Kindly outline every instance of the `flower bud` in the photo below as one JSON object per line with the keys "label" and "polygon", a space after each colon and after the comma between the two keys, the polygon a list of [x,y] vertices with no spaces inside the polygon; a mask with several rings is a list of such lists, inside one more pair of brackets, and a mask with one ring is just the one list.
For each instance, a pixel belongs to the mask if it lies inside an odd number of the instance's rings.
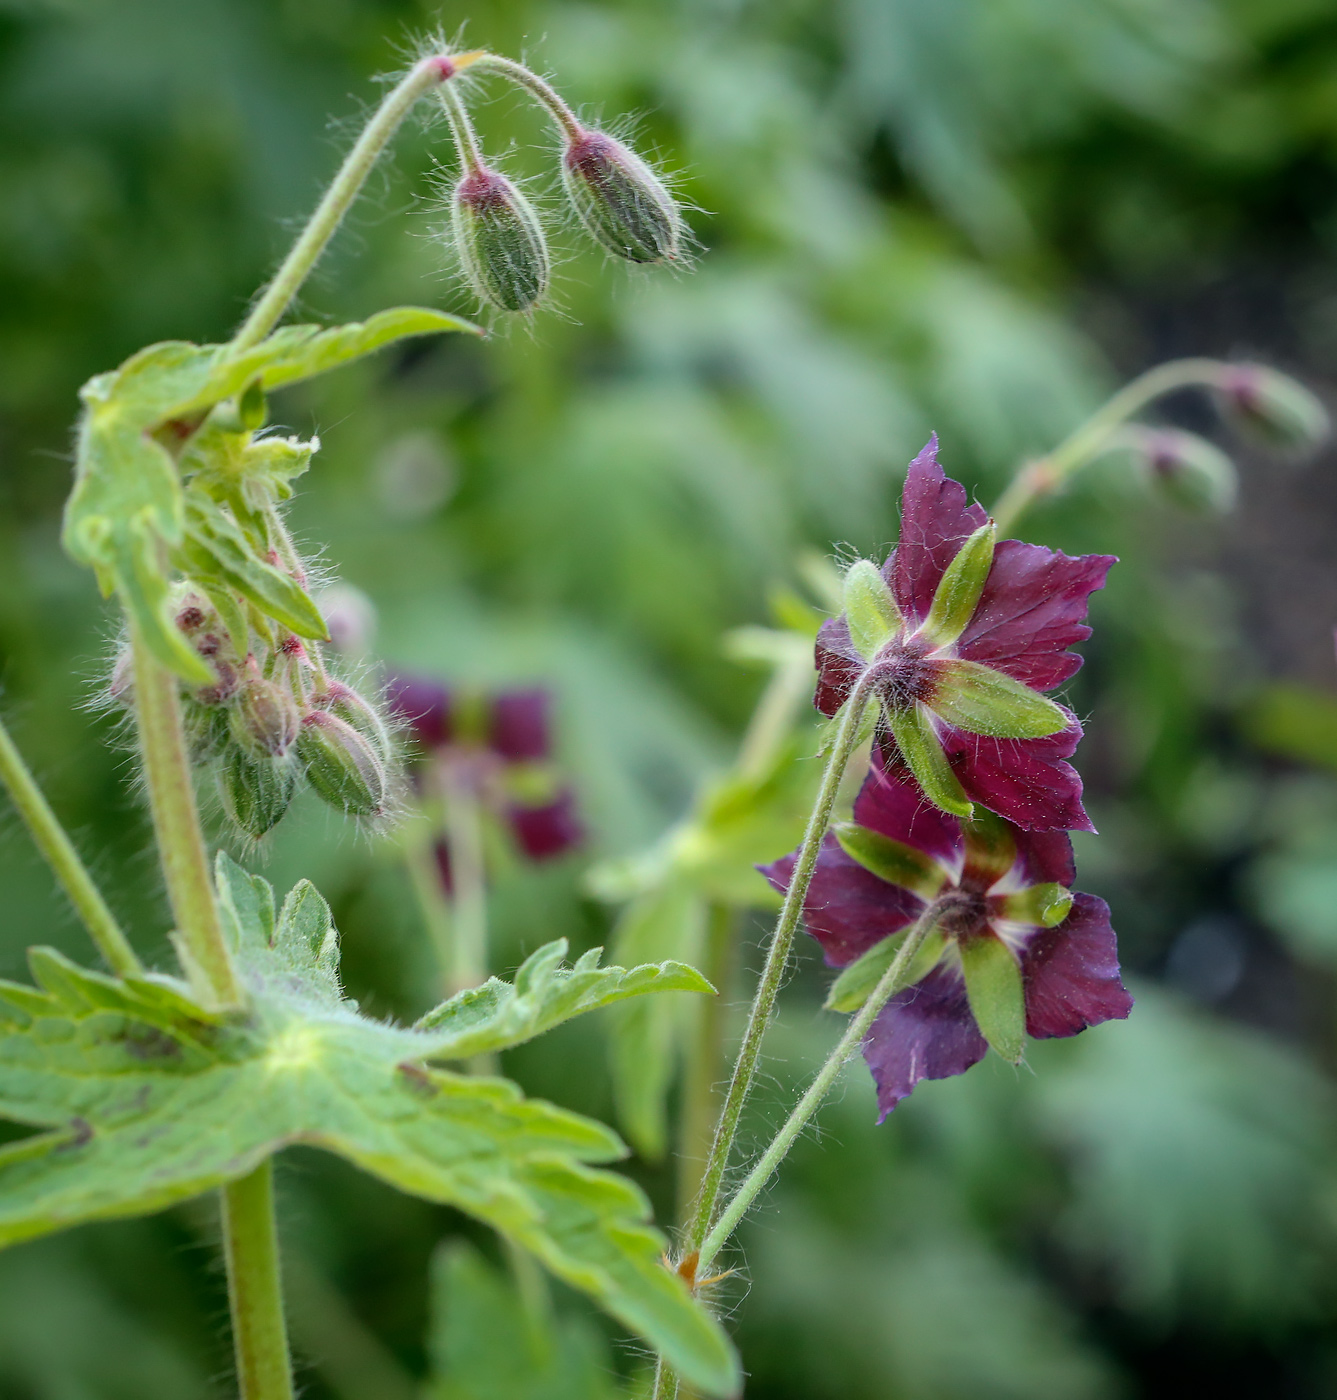
{"label": "flower bud", "polygon": [[230,742],[230,711],[222,705],[214,703],[203,703],[188,694],[182,701],[182,718],[191,762],[199,766],[223,753]]}
{"label": "flower bud", "polygon": [[602,132],[587,129],[567,144],[562,161],[563,183],[575,211],[589,234],[609,252],[634,263],[673,261],[679,258],[683,227],[678,205],[656,173],[624,144]]}
{"label": "flower bud", "polygon": [[294,700],[283,687],[260,676],[252,658],[249,667],[251,673],[243,683],[231,716],[231,733],[236,742],[254,758],[268,757],[279,758],[285,755],[297,736],[298,716]]}
{"label": "flower bud", "polygon": [[348,722],[318,708],[303,715],[297,740],[297,752],[308,780],[319,795],[331,805],[351,815],[376,816],[383,814],[387,783],[385,770],[371,743]]}
{"label": "flower bud", "polygon": [[1275,447],[1299,451],[1316,447],[1328,437],[1332,426],[1327,410],[1315,395],[1291,377],[1263,365],[1242,364],[1230,367],[1218,388],[1223,414],[1246,432]]}
{"label": "flower bud", "polygon": [[1170,429],[1159,429],[1147,432],[1141,443],[1141,455],[1144,468],[1155,488],[1177,505],[1192,511],[1226,513],[1233,507],[1237,491],[1237,472],[1231,459],[1213,444],[1193,433]]}
{"label": "flower bud", "polygon": [[106,698],[127,710],[133,709],[135,701],[134,680],[134,660],[132,648],[128,645],[121,645],[116,654],[107,688]]}
{"label": "flower bud", "polygon": [[255,759],[238,744],[226,746],[218,771],[218,785],[224,808],[230,819],[249,837],[258,840],[275,826],[288,809],[296,789],[296,775],[291,761],[263,756]]}
{"label": "flower bud", "polygon": [[332,679],[326,687],[312,698],[315,707],[342,720],[353,728],[369,742],[382,762],[387,762],[391,751],[390,737],[382,716],[376,707],[354,688]]}
{"label": "flower bud", "polygon": [[532,205],[512,182],[496,171],[482,166],[468,171],[458,182],[452,196],[452,227],[463,268],[476,294],[487,304],[506,312],[528,311],[543,295],[549,282],[550,259],[542,228]]}

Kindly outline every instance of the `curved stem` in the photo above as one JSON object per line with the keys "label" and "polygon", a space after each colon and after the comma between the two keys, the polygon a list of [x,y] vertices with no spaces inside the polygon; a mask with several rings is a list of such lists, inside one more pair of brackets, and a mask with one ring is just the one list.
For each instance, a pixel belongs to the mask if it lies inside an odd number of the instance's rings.
{"label": "curved stem", "polygon": [[858,1052],[875,1019],[888,1000],[901,989],[903,976],[926,937],[933,929],[940,915],[938,906],[930,905],[912,928],[864,1006],[850,1021],[846,1031],[783,1125],[720,1214],[700,1248],[697,1272],[706,1270],[832,1088],[844,1065]]}
{"label": "curved stem", "polygon": [[479,53],[433,55],[419,61],[383,100],[346,157],[334,179],[271,282],[266,287],[229,347],[235,353],[254,347],[271,332],[324,251],[378,159],[419,97],[479,60]]}
{"label": "curved stem", "polygon": [[769,1023],[823,838],[829,826],[840,783],[859,738],[862,720],[871,693],[861,682],[848,701],[808,824],[763,968],[702,1179],[702,1186],[684,1239],[684,1251],[699,1250],[712,1223],[723,1180],[745,1102],[754,1081],[762,1040]]}
{"label": "curved stem", "polygon": [[480,54],[474,65],[478,72],[492,71],[497,72],[525,90],[548,112],[567,140],[574,142],[584,136],[585,130],[572,109],[550,84],[522,64],[492,53]]}
{"label": "curved stem", "polygon": [[1113,432],[1158,397],[1178,389],[1195,386],[1212,387],[1219,385],[1230,367],[1220,361],[1204,358],[1185,358],[1154,367],[1123,387],[1050,453],[1026,465],[1009,483],[991,513],[1001,535],[1010,530],[1023,512],[1039,497],[1053,493],[1074,473],[1101,453]]}
{"label": "curved stem", "polygon": [[220,1008],[240,1007],[244,997],[219,920],[193,785],[179,707],[177,678],[152,655],[136,630],[132,631],[136,711],[144,773],[161,862],[185,970],[201,999]]}
{"label": "curved stem", "polygon": [[438,94],[447,116],[453,137],[459,152],[463,171],[470,174],[480,172],[486,167],[473,125],[466,108],[456,92],[448,86],[443,86]]}
{"label": "curved stem", "polygon": [[254,1171],[222,1188],[222,1221],[236,1361],[241,1400],[293,1400],[291,1365],[284,1315],[274,1200],[272,1159],[268,1159]]}
{"label": "curved stem", "polygon": [[108,965],[120,976],[142,975],[145,970],[28,768],[2,721],[0,721],[0,777],[25,825]]}

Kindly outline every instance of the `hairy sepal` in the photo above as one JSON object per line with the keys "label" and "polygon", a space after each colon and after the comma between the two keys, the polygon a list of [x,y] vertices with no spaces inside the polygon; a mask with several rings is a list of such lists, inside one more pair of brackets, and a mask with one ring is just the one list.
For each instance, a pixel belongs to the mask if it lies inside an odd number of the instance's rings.
{"label": "hairy sepal", "polygon": [[963,940],[959,946],[962,967],[970,1009],[981,1032],[992,1048],[1003,1058],[1014,1064],[1020,1063],[1025,1043],[1025,1010],[1022,972],[1016,957],[1006,943],[991,933]]}
{"label": "hairy sepal", "polygon": [[832,829],[840,846],[850,857],[879,878],[912,891],[926,900],[934,899],[949,878],[949,874],[938,862],[921,850],[851,822],[835,823]]}
{"label": "hairy sepal", "polygon": [[853,644],[865,661],[871,661],[888,641],[903,629],[903,620],[890,589],[877,568],[871,561],[861,559],[855,562],[845,574],[843,588],[844,613]]}
{"label": "hairy sepal", "polygon": [[935,591],[929,612],[920,630],[920,635],[934,647],[948,646],[958,640],[974,616],[992,565],[997,531],[991,521],[973,531],[948,565]]}
{"label": "hairy sepal", "polygon": [[964,660],[943,661],[932,703],[934,711],[950,724],[969,733],[1004,739],[1040,738],[1060,732],[1070,725],[1070,718],[1060,707],[1036,690],[992,667]]}
{"label": "hairy sepal", "polygon": [[926,796],[939,809],[960,817],[969,818],[975,809],[951,769],[934,729],[931,715],[921,704],[909,708],[886,711],[886,723],[907,765]]}

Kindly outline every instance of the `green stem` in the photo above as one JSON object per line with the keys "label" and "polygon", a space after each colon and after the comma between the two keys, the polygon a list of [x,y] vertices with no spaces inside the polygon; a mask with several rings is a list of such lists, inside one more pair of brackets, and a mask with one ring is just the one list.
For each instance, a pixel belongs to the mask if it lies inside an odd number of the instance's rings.
{"label": "green stem", "polygon": [[481,807],[469,773],[459,773],[447,763],[442,770],[442,789],[444,801],[444,833],[449,854],[452,887],[449,897],[452,932],[451,960],[447,972],[449,994],[481,985],[488,976],[487,937],[487,896]]}
{"label": "green stem", "polygon": [[776,666],[755,708],[740,747],[737,768],[741,775],[760,780],[768,773],[782,746],[793,731],[795,712],[811,690],[813,672],[812,647],[806,646]]}
{"label": "green stem", "polygon": [[1213,387],[1220,385],[1230,366],[1208,358],[1187,358],[1160,365],[1135,378],[1109,400],[1050,453],[1024,466],[1004,491],[991,513],[1001,535],[1011,530],[1022,513],[1040,497],[1053,493],[1080,468],[1096,458],[1107,447],[1110,436],[1126,421],[1162,395],[1188,386]]}
{"label": "green stem", "polygon": [[702,1185],[684,1239],[685,1253],[700,1249],[712,1222],[745,1102],[754,1081],[762,1040],[768,1027],[806,895],[846,767],[858,743],[864,713],[871,694],[861,682],[848,700],[769,947],[702,1178]]}
{"label": "green stem", "polygon": [[443,86],[438,94],[447,116],[453,137],[460,155],[462,167],[465,173],[474,173],[485,169],[485,164],[476,134],[466,108],[456,92],[448,86]]}
{"label": "green stem", "polygon": [[0,779],[34,840],[108,965],[120,976],[142,975],[144,970],[127,939],[20,754],[4,724],[0,720]]}
{"label": "green stem", "polygon": [[255,346],[271,332],[321,256],[360,191],[371,170],[418,98],[477,61],[478,54],[433,55],[419,61],[383,100],[343,162],[335,178],[274,277],[260,297],[229,347],[234,354]]}
{"label": "green stem", "polygon": [[495,71],[524,89],[548,112],[567,140],[575,142],[585,135],[585,129],[571,108],[552,86],[522,64],[492,53],[479,55],[474,65],[477,72]]}
{"label": "green stem", "polygon": [[163,872],[185,969],[200,998],[219,1008],[240,1007],[244,996],[220,924],[196,801],[181,718],[176,677],[157,660],[135,630],[133,639],[136,711],[144,773]]}
{"label": "green stem", "polygon": [[735,947],[736,912],[726,904],[711,904],[708,909],[701,971],[716,988],[719,995],[699,999],[695,1004],[696,1021],[693,1034],[688,1038],[678,1145],[678,1218],[685,1220],[699,1191],[702,1174],[709,1153],[718,1112],[718,1086],[723,1077],[725,1035],[730,999],[729,991]]}
{"label": "green stem", "polygon": [[842,1037],[781,1128],[719,1215],[699,1250],[697,1273],[707,1270],[724,1244],[789,1151],[793,1143],[829,1093],[845,1064],[858,1052],[875,1019],[890,998],[901,989],[903,976],[941,914],[937,905],[930,905],[907,935],[896,956],[859,1012],[851,1019]]}
{"label": "green stem", "polygon": [[293,1400],[291,1365],[284,1316],[274,1201],[272,1161],[268,1159],[248,1175],[222,1188],[222,1220],[236,1361],[241,1400]]}

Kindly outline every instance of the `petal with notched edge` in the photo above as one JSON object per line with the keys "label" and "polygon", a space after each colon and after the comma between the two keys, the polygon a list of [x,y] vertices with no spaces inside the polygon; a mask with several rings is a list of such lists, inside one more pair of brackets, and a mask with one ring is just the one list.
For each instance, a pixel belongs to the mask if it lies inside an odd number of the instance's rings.
{"label": "petal with notched edge", "polygon": [[1107,1020],[1126,1018],[1133,1003],[1120,978],[1116,938],[1105,902],[1094,896],[1078,892],[1068,919],[1054,928],[1039,931],[1025,947],[1021,959],[1025,990],[1027,1033],[1036,1038],[1067,1037]]}
{"label": "petal with notched edge", "polygon": [[938,1079],[960,1075],[983,1058],[989,1048],[970,1011],[964,982],[956,971],[940,965],[920,982],[893,997],[875,1019],[862,1051],[876,1083],[880,1121],[924,1079]]}
{"label": "petal with notched edge", "polygon": [[969,503],[963,486],[946,477],[937,460],[937,439],[936,434],[909,466],[903,490],[899,543],[882,571],[906,620],[922,621],[928,614],[938,586],[949,564],[969,537],[989,520],[982,506]]}
{"label": "petal with notched edge", "polygon": [[1085,622],[1090,594],[1102,587],[1115,557],[1102,554],[1071,557],[1044,547],[1007,539],[997,544],[991,569],[976,611],[956,645],[961,658],[989,665],[1036,689],[1049,690],[1066,680],[1081,666],[1081,658],[1067,649],[1091,635]]}
{"label": "petal with notched edge", "polygon": [[[809,933],[820,943],[829,966],[844,967],[878,942],[912,924],[924,908],[924,901],[909,891],[875,876],[843,851],[833,835],[824,840],[804,904],[803,918]],[[758,868],[781,894],[788,889],[795,862],[795,853]]]}

